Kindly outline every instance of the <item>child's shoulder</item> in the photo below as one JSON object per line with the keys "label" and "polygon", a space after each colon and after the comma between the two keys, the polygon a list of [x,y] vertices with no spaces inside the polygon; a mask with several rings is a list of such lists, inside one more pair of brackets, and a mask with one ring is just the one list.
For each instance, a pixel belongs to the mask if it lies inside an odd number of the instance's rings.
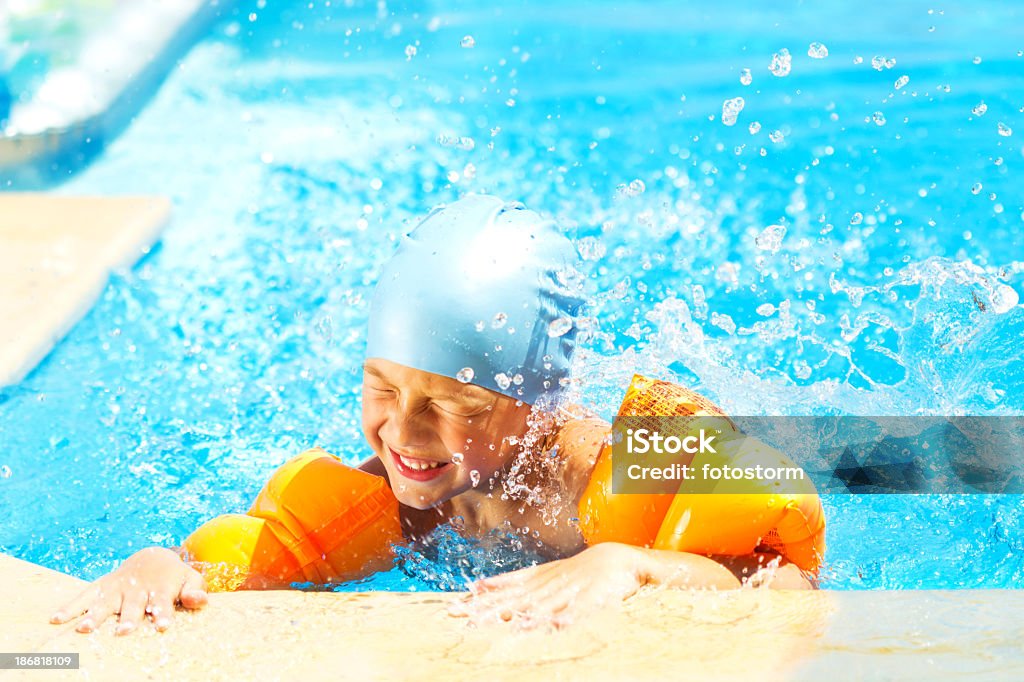
{"label": "child's shoulder", "polygon": [[553,434],[553,445],[557,446],[564,466],[565,486],[579,496],[589,480],[602,446],[610,432],[611,425],[592,411],[580,405],[560,406],[558,424]]}

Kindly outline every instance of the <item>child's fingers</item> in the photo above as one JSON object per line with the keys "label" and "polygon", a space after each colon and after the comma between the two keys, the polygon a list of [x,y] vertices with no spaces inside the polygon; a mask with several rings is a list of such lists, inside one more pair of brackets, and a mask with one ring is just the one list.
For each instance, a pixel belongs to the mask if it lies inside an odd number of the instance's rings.
{"label": "child's fingers", "polygon": [[529,610],[529,601],[527,593],[522,588],[514,588],[497,592],[489,593],[479,596],[466,606],[471,620],[477,624],[496,620],[501,621],[510,621],[517,615],[525,613]]}
{"label": "child's fingers", "polygon": [[189,571],[180,590],[179,599],[183,607],[187,609],[197,609],[203,607],[207,602],[206,584],[202,576],[198,573],[194,571]]}
{"label": "child's fingers", "polygon": [[76,628],[76,631],[82,633],[88,633],[92,632],[99,627],[111,616],[116,612],[120,604],[119,600],[109,596],[105,597],[101,595],[88,609]]}
{"label": "child's fingers", "polygon": [[148,601],[148,596],[146,592],[138,589],[133,589],[123,594],[119,615],[119,622],[115,630],[115,635],[125,635],[131,632],[145,618],[145,608]]}
{"label": "child's fingers", "polygon": [[520,585],[536,577],[552,572],[552,563],[543,565],[533,566],[475,581],[470,586],[471,592],[484,592],[505,589],[514,585]]}
{"label": "child's fingers", "polygon": [[86,589],[82,590],[73,600],[61,608],[51,616],[50,622],[54,624],[60,624],[65,623],[81,615],[88,610],[91,604],[99,598],[100,592],[95,585],[89,585]]}
{"label": "child's fingers", "polygon": [[174,599],[168,591],[151,592],[150,595],[147,610],[151,617],[157,630],[163,631],[169,628],[173,621],[174,613]]}

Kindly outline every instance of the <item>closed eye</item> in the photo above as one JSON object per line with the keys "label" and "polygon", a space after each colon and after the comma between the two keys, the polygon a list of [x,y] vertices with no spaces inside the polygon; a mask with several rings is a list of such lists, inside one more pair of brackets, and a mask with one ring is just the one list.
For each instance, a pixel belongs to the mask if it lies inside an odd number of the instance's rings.
{"label": "closed eye", "polygon": [[435,402],[434,405],[441,411],[453,416],[464,418],[469,418],[482,413],[485,409],[478,410],[468,409],[464,407],[457,407],[453,405],[447,405]]}

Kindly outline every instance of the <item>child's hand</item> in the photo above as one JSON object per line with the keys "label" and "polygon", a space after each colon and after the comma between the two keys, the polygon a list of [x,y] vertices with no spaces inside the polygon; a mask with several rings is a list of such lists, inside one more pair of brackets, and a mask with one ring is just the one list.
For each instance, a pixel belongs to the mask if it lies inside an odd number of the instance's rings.
{"label": "child's hand", "polygon": [[206,586],[202,576],[188,565],[174,552],[166,548],[152,547],[140,551],[128,558],[119,568],[94,582],[74,600],[52,616],[50,622],[56,624],[68,622],[86,613],[75,629],[82,633],[92,632],[115,613],[121,615],[114,634],[121,635],[129,633],[149,615],[159,631],[167,630],[171,623],[177,601],[188,609],[198,609],[205,605],[207,600]]}
{"label": "child's hand", "polygon": [[516,620],[526,628],[547,623],[559,628],[567,625],[586,613],[611,603],[616,604],[633,595],[645,581],[642,569],[643,554],[641,549],[618,543],[602,543],[586,549],[575,556],[477,581],[471,585],[469,595],[449,610],[450,615],[469,617],[473,623]]}

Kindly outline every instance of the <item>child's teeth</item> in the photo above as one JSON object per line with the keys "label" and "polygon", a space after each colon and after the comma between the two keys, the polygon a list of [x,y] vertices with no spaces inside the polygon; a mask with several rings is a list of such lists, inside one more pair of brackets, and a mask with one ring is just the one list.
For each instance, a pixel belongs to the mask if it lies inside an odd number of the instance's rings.
{"label": "child's teeth", "polygon": [[442,463],[436,462],[414,461],[400,455],[399,456],[400,461],[408,468],[416,470],[422,470],[437,468]]}

